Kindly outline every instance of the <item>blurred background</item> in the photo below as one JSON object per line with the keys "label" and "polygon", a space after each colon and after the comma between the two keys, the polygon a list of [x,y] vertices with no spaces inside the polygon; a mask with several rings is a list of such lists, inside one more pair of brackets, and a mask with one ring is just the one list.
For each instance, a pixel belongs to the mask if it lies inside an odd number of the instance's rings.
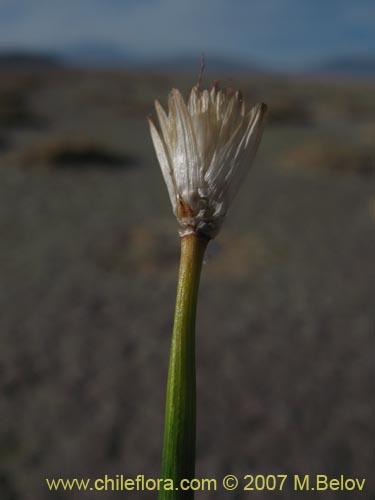
{"label": "blurred background", "polygon": [[[48,492],[44,478],[116,475],[158,477],[162,444],[165,387],[179,254],[177,226],[153,150],[146,121],[156,97],[165,105],[169,88],[178,87],[186,94],[198,78],[201,50],[206,54],[205,86],[217,79],[225,86],[240,87],[249,105],[264,100],[270,107],[268,123],[255,165],[235,203],[203,269],[197,328],[198,408],[197,477],[220,477],[226,474],[321,474],[368,478],[364,493],[322,492],[319,498],[373,499],[371,485],[373,470],[373,385],[375,266],[375,5],[373,0],[284,0],[189,0],[87,0],[58,2],[43,0],[0,0],[0,496],[2,500],[35,500],[121,497],[123,493]],[[199,492],[196,498],[242,498],[245,493]],[[287,499],[293,495],[288,487],[282,492],[272,492],[272,499]],[[132,498],[155,498],[155,493],[128,492]],[[270,494],[258,492],[254,498],[269,498]]]}

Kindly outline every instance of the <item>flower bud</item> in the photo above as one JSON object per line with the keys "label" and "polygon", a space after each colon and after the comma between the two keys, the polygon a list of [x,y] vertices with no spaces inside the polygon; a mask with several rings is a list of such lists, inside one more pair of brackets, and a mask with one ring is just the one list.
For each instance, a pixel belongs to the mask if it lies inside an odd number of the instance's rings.
{"label": "flower bud", "polygon": [[150,117],[149,121],[153,143],[168,190],[174,212],[182,228],[182,235],[192,232],[211,238],[215,237],[219,231],[229,206],[248,171],[255,156],[262,134],[267,108],[265,104],[258,104],[247,112],[240,92],[233,93],[217,89],[216,85],[210,90],[201,91],[198,86],[193,87],[187,105],[178,89],[173,89],[169,96],[169,111],[167,115],[157,100],[155,103],[160,129],[157,128]]}

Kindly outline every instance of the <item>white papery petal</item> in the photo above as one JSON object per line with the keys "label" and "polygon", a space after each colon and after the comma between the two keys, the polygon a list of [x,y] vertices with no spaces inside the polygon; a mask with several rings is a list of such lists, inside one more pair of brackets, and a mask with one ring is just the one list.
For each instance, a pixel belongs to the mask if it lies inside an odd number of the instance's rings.
{"label": "white papery petal", "polygon": [[218,133],[218,127],[215,119],[213,106],[211,105],[206,111],[193,115],[191,118],[195,134],[199,159],[199,167],[201,178],[203,178],[207,167],[210,163],[216,148]]}
{"label": "white papery petal", "polygon": [[197,86],[193,88],[186,104],[178,90],[174,89],[169,96],[169,112],[168,117],[157,101],[155,105],[160,124],[161,135],[151,123],[151,132],[157,154],[176,215],[185,231],[193,231],[202,233],[211,238],[215,236],[220,228],[229,205],[249,169],[258,147],[265,122],[266,106],[262,104],[254,107],[247,115],[241,94],[219,90],[215,84],[210,91],[201,92]]}
{"label": "white papery petal", "polygon": [[181,94],[178,90],[174,89],[170,101],[170,113],[174,120],[176,132],[175,141],[172,153],[174,172],[177,186],[182,196],[191,195],[198,187],[200,178],[198,153],[195,135],[192,124],[190,115]]}
{"label": "white papery petal", "polygon": [[155,150],[159,163],[168,191],[174,212],[176,212],[176,205],[177,201],[176,194],[176,187],[172,165],[167,149],[166,145],[160,136],[155,126],[151,120],[149,120],[151,135],[153,142]]}
{"label": "white papery petal", "polygon": [[229,169],[226,178],[228,185],[227,201],[230,203],[235,195],[248,172],[252,162],[256,154],[260,141],[265,123],[265,119],[267,107],[263,104],[260,104],[253,108],[249,114],[249,123],[245,133],[235,152],[235,160]]}
{"label": "white papery petal", "polygon": [[210,99],[210,95],[208,91],[209,90],[204,90],[202,94],[201,101],[201,112],[205,112],[208,110]]}
{"label": "white papery petal", "polygon": [[225,185],[225,178],[227,173],[230,168],[232,160],[235,160],[235,154],[245,131],[243,122],[241,122],[233,132],[229,139],[223,140],[223,136],[228,136],[226,129],[220,130],[219,141],[210,165],[206,173],[206,178],[210,183],[215,192],[222,190]]}
{"label": "white papery petal", "polygon": [[193,116],[199,112],[199,102],[198,91],[196,87],[193,87],[188,101],[188,110],[191,116]]}
{"label": "white papery petal", "polygon": [[155,103],[155,107],[157,115],[159,120],[160,126],[164,141],[166,144],[168,148],[170,155],[171,153],[171,134],[169,121],[167,116],[164,110],[160,104],[156,99]]}

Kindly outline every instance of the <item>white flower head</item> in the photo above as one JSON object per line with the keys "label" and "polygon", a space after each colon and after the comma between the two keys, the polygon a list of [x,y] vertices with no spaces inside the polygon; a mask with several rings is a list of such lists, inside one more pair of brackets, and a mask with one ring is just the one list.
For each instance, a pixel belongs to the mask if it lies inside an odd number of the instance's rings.
{"label": "white flower head", "polygon": [[210,91],[206,90],[200,91],[199,84],[193,87],[187,105],[178,89],[173,89],[169,96],[169,111],[168,116],[159,103],[154,101],[161,130],[149,119],[152,139],[169,194],[174,212],[183,230],[181,235],[193,232],[212,238],[218,233],[230,204],[249,169],[258,147],[264,126],[267,106],[262,103],[247,111],[241,93],[224,90],[219,90],[215,84]]}

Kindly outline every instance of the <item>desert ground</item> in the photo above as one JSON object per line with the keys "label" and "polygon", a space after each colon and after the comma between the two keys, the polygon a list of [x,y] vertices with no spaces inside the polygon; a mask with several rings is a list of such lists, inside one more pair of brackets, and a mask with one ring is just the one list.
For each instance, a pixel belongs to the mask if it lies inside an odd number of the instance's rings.
{"label": "desert ground", "polygon": [[[178,87],[187,94],[197,75],[66,68],[1,68],[0,75],[0,494],[1,500],[95,499],[124,497],[125,492],[49,492],[44,478],[102,477],[112,475],[159,477],[166,379],[179,254],[178,229],[153,149],[146,120],[156,97],[165,105],[169,88]],[[198,408],[197,477],[220,478],[227,474],[324,474],[368,479],[363,493],[332,491],[297,494],[289,487],[277,492],[223,491],[197,493],[197,499],[274,498],[373,499],[373,397],[375,262],[375,82],[250,74],[222,77],[222,84],[241,88],[248,103],[266,102],[270,108],[268,123],[256,162],[227,217],[221,233],[210,249],[202,275],[197,324],[197,372]],[[129,498],[156,498],[155,492],[128,492]],[[207,75],[204,82],[219,78],[223,75]]]}

